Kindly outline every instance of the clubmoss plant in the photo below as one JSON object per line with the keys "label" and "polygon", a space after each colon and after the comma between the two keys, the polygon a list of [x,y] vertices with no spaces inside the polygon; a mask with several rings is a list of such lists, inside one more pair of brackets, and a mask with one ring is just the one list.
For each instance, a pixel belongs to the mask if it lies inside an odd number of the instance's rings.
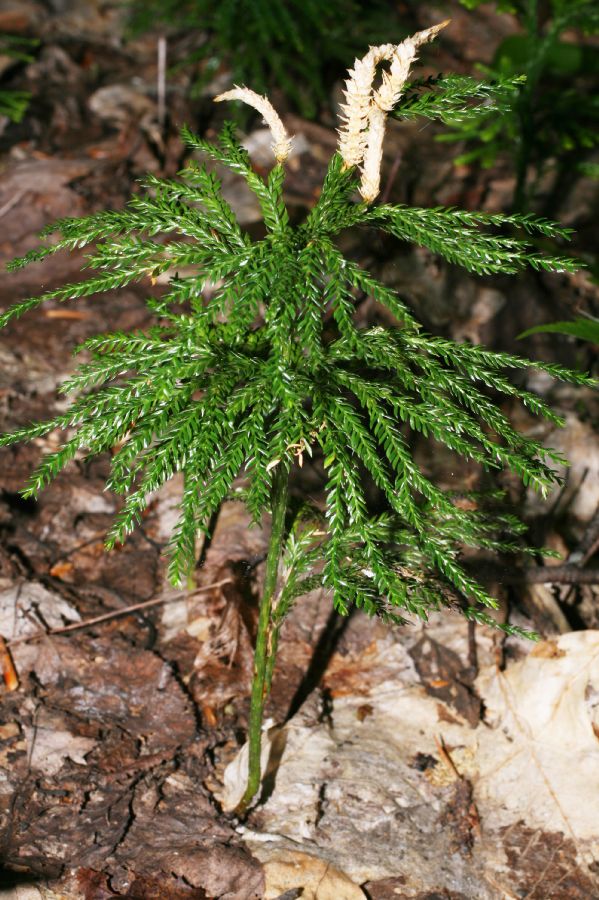
{"label": "clubmoss plant", "polygon": [[[179,519],[169,543],[169,576],[175,584],[184,583],[194,569],[196,540],[226,498],[244,501],[256,526],[271,515],[270,540],[258,620],[249,727],[249,777],[240,815],[254,799],[260,780],[260,742],[264,703],[270,689],[281,625],[295,600],[318,586],[329,590],[336,610],[345,615],[353,605],[395,624],[445,607],[460,610],[470,621],[497,624],[486,610],[498,604],[459,561],[462,546],[512,551],[518,549],[522,523],[504,511],[491,515],[436,486],[419,468],[410,450],[409,431],[419,432],[488,469],[508,468],[543,493],[559,480],[551,465],[562,457],[514,429],[488,392],[517,398],[534,413],[559,424],[560,419],[538,396],[511,383],[504,371],[532,366],[579,385],[588,381],[586,375],[426,334],[399,296],[342,253],[335,240],[347,228],[380,229],[402,241],[414,241],[473,273],[516,273],[527,266],[550,272],[574,269],[573,261],[540,252],[533,241],[568,237],[568,231],[540,218],[374,203],[378,192],[381,149],[388,112],[401,93],[417,48],[439,31],[434,27],[396,46],[373,47],[349,72],[338,151],[330,161],[318,201],[302,223],[292,226],[282,197],[289,138],[270,102],[242,87],[216,99],[241,99],[261,111],[272,131],[276,163],[265,179],[254,170],[231,125],[225,126],[216,145],[183,129],[188,148],[238,174],[255,194],[262,209],[266,236],[252,242],[221,195],[219,179],[204,165],[192,160],[174,180],[147,177],[143,195],[135,196],[124,210],[61,220],[42,234],[59,234],[58,241],[11,263],[13,269],[60,251],[96,244],[88,259],[93,276],[20,302],[0,317],[0,326],[47,301],[67,301],[173,273],[165,296],[148,301],[157,325],[144,332],[102,334],[80,345],[91,356],[60,389],[75,398],[69,408],[50,421],[22,428],[0,439],[3,445],[64,429],[65,443],[44,457],[23,493],[34,497],[76,454],[112,451],[108,488],[126,497],[107,540],[108,549],[127,538],[155,492],[177,472],[184,477]],[[295,515],[289,497],[290,475],[313,455],[322,469],[325,500],[320,510],[305,506]],[[371,296],[396,318],[396,327],[357,327],[354,314],[357,298]],[[374,511],[367,499],[367,482],[375,485],[387,508]],[[389,64],[378,89],[373,87],[376,68],[385,59]],[[507,633],[522,633],[515,625],[501,624]],[[193,267],[192,273],[179,278],[178,267]]]}

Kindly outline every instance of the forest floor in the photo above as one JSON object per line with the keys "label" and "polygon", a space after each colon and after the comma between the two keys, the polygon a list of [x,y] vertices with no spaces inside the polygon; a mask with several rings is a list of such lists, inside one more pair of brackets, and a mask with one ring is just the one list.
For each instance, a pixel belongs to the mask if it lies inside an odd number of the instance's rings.
{"label": "forest floor", "polygon": [[[194,590],[178,595],[165,581],[163,553],[181,486],[175,480],[155,498],[141,526],[123,547],[106,554],[102,542],[118,501],[103,490],[107,461],[79,459],[33,503],[17,493],[41,454],[59,440],[56,434],[0,453],[0,633],[8,645],[19,683],[0,690],[0,897],[29,900],[37,898],[283,900],[464,900],[599,898],[599,614],[596,585],[527,585],[518,560],[471,560],[501,600],[501,615],[541,632],[538,645],[473,626],[451,613],[395,630],[357,614],[338,618],[325,594],[315,591],[297,605],[285,626],[268,714],[269,767],[260,804],[242,826],[230,813],[240,781],[239,752],[245,736],[257,605],[268,535],[250,527],[241,505],[226,503],[202,552]],[[38,230],[56,218],[122,206],[144,172],[174,176],[186,156],[177,131],[183,121],[210,136],[226,114],[205,95],[192,101],[187,71],[167,76],[167,123],[157,121],[155,33],[125,43],[117,2],[16,0],[0,4],[0,30],[40,38],[34,61],[5,69],[4,82],[33,93],[23,123],[0,123],[0,256],[3,262],[36,246]],[[554,335],[517,343],[516,335],[536,323],[571,318],[579,307],[598,314],[599,295],[588,276],[529,275],[515,279],[466,277],[424,251],[349,236],[350,251],[407,299],[430,331],[585,368],[596,363],[595,349]],[[145,285],[27,315],[0,334],[0,414],[7,429],[48,415],[61,405],[57,388],[73,368],[72,348],[94,333],[146,327],[151,321],[143,299],[153,288]],[[529,542],[590,561],[597,548],[599,490],[598,402],[595,394],[529,375],[529,384],[566,415],[566,427],[556,434],[508,403],[503,407],[518,427],[540,435],[572,460],[565,487],[544,502],[534,498],[509,477],[501,482],[530,526]],[[514,179],[505,163],[483,171],[451,163],[459,148],[434,141],[438,127],[397,123],[385,146],[385,195],[397,202],[500,210],[508,207]],[[423,72],[470,72],[513,27],[510,17],[467,12],[456,3],[421,3],[410,24],[424,28],[450,13],[453,25],[424,59]],[[298,219],[311,204],[336,141],[333,111],[339,86],[318,124],[303,120],[273,97],[297,143],[287,182],[287,200]],[[83,256],[62,254],[1,279],[0,307],[77,276]],[[575,252],[596,248],[599,195],[592,182],[579,180],[553,214],[576,231]],[[418,462],[443,486],[475,487],[482,482],[478,468],[417,443]],[[244,226],[258,234],[258,212],[233,180],[224,187]],[[263,126],[255,121],[246,139],[257,166],[268,167]],[[295,493],[317,495],[322,486],[308,460],[292,485]],[[366,301],[357,312],[364,322],[381,314]],[[184,52],[184,39],[169,45],[169,53]],[[58,632],[99,616],[103,621]]]}

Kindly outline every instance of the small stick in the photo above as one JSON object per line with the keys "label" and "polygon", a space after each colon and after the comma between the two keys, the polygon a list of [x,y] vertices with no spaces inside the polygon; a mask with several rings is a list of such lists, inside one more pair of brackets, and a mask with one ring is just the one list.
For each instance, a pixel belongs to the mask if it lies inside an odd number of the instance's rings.
{"label": "small stick", "polygon": [[192,595],[181,593],[171,597],[160,597],[119,609],[79,622],[59,628],[46,631],[42,630],[28,635],[23,635],[6,642],[7,647],[51,636],[70,632],[97,624],[115,618],[165,603],[172,602],[231,583],[234,579],[228,578],[202,587],[196,588]]}
{"label": "small stick", "polygon": [[453,773],[459,782],[467,787],[468,791],[468,808],[466,818],[467,825],[471,834],[475,835],[480,839],[482,835],[482,831],[480,817],[475,803],[472,797],[472,787],[468,779],[463,776],[457,768],[444,742],[443,737],[440,735],[435,737],[435,742],[440,757],[443,762]]}
{"label": "small stick", "polygon": [[393,185],[402,161],[402,153],[400,152],[396,154],[396,156],[389,172],[386,184],[381,196],[380,203],[386,204],[389,200]]}
{"label": "small stick", "polygon": [[446,747],[442,736],[435,736],[435,742],[439,755],[448,768],[454,773],[458,780],[463,781],[463,777],[458,770]]}
{"label": "small stick", "polygon": [[164,130],[166,115],[166,69],[167,47],[166,37],[162,36],[158,38],[157,53],[158,58],[157,73],[157,113],[158,123],[162,133]]}
{"label": "small stick", "polygon": [[471,677],[476,678],[478,674],[478,656],[476,638],[476,622],[472,620],[468,620],[467,626],[468,650],[468,664],[473,676]]}
{"label": "small stick", "polygon": [[0,218],[7,214],[12,208],[18,204],[27,191],[22,190],[14,194],[0,209]]}
{"label": "small stick", "polygon": [[[581,569],[576,565],[566,564],[558,566],[541,566],[524,569],[514,580],[526,583],[581,584],[599,584],[599,568]],[[507,577],[508,582],[513,579]]]}
{"label": "small stick", "polygon": [[[592,558],[599,547],[599,509],[597,509],[586,529],[582,539],[574,551],[570,553],[566,561],[566,565],[570,565],[574,567],[583,567]],[[563,600],[564,603],[571,602],[575,591],[575,585],[566,590]]]}
{"label": "small stick", "polygon": [[580,566],[585,565],[599,548],[599,508],[589,523],[582,539],[576,550],[571,553],[568,558],[567,563]]}
{"label": "small stick", "polygon": [[504,572],[500,568],[486,565],[481,571],[482,574],[496,577],[502,584],[599,584],[599,566],[587,569],[582,569],[576,564],[565,564],[557,566],[533,566],[517,571]]}

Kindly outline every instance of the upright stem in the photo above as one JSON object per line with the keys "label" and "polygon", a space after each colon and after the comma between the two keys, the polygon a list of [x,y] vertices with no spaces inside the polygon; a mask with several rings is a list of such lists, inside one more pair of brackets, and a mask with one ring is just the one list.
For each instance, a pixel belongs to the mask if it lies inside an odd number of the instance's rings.
{"label": "upright stem", "polygon": [[274,628],[271,628],[269,635],[269,644],[265,675],[265,697],[270,694],[278,646],[278,642],[280,630],[280,625]]}
{"label": "upright stem", "polygon": [[261,776],[261,739],[264,705],[270,686],[270,676],[267,683],[267,668],[272,676],[272,667],[268,662],[274,650],[269,645],[272,606],[276,591],[279,565],[284,539],[284,528],[288,489],[288,474],[282,462],[276,468],[272,491],[272,523],[263,593],[260,603],[258,625],[254,658],[254,670],[251,696],[248,735],[249,746],[248,779],[246,790],[236,809],[237,815],[243,815],[257,792],[260,784]]}

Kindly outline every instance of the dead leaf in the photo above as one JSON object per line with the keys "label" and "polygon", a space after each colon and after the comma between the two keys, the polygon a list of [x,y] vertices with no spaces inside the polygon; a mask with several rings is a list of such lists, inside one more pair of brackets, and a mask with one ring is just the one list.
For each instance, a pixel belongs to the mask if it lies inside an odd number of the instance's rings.
{"label": "dead leaf", "polygon": [[52,577],[63,579],[73,573],[74,569],[73,563],[69,561],[63,561],[55,564],[50,568],[49,573]]}
{"label": "dead leaf", "polygon": [[427,693],[448,705],[467,721],[472,727],[476,727],[480,719],[481,702],[473,689],[472,680],[473,673],[462,661],[455,651],[425,634],[409,651]]}
{"label": "dead leaf", "polygon": [[481,801],[492,805],[497,814],[494,818],[502,827],[513,823],[515,808],[529,827],[564,833],[576,841],[595,840],[599,837],[599,805],[580,802],[583,796],[599,796],[599,745],[594,734],[592,715],[585,701],[590,687],[599,692],[599,631],[572,632],[559,636],[550,657],[529,655],[503,672],[487,670],[478,681],[484,699],[486,711],[485,721],[493,728],[480,731],[477,765],[479,769],[478,792]]}
{"label": "dead leaf", "polygon": [[550,640],[541,641],[537,644],[536,644],[530,654],[531,657],[549,659],[563,657],[566,653],[558,647],[556,640],[552,639]]}
{"label": "dead leaf", "polygon": [[191,742],[196,732],[195,719],[191,704],[169,666],[153,653],[136,648],[134,653],[126,641],[113,634],[106,637],[90,639],[84,636],[52,638],[52,649],[46,654],[40,654],[35,667],[37,677],[48,693],[49,702],[93,722],[110,723],[115,727],[121,727],[143,744],[144,753],[158,753]]}
{"label": "dead leaf", "polygon": [[[513,875],[505,859],[511,835],[526,827],[540,850],[531,854],[528,870],[521,866],[518,877],[534,900],[551,896],[546,869],[573,886],[571,897],[599,896],[599,880],[592,866],[599,837],[599,806],[580,798],[599,796],[599,746],[594,729],[599,698],[599,632],[586,631],[559,636],[548,656],[530,653],[501,672],[490,662],[483,663],[476,688],[485,706],[485,721],[474,728],[457,719],[443,724],[443,739],[454,768],[443,765],[434,739],[438,732],[438,701],[425,692],[406,663],[407,649],[387,639],[352,661],[358,690],[329,698],[326,721],[320,717],[316,693],[285,727],[286,743],[269,800],[254,812],[244,839],[257,855],[267,834],[270,850],[292,850],[322,855],[357,884],[404,877],[401,894],[412,897],[447,894],[484,900],[515,896]],[[377,679],[367,696],[372,712],[360,722],[358,711],[366,702],[357,677],[361,667],[364,686],[384,670],[388,680]],[[437,765],[414,765],[414,760],[440,759]],[[532,892],[535,879],[544,885],[544,893]],[[550,847],[557,849],[551,865]]]}
{"label": "dead leaf", "polygon": [[85,757],[93,748],[97,744],[94,740],[76,735],[65,729],[65,722],[62,716],[42,712],[33,726],[24,726],[24,730],[27,741],[31,769],[49,776],[55,775],[62,767],[65,759],[69,759],[78,764],[85,765]]}
{"label": "dead leaf", "polygon": [[583,870],[575,842],[562,833],[547,833],[540,829],[530,829],[520,822],[502,831],[503,844],[510,870],[509,880],[503,880],[503,884],[508,885],[517,897],[525,897],[529,900],[545,900],[550,897],[561,898],[565,900],[586,900],[597,895],[597,887],[595,879]]}
{"label": "dead leaf", "polygon": [[283,894],[296,888],[301,890],[301,900],[365,900],[365,895],[361,888],[343,872],[327,861],[304,852],[288,850],[278,850],[273,852],[266,849],[262,852],[257,850],[256,854],[263,863],[266,883],[264,900],[276,900]]}

